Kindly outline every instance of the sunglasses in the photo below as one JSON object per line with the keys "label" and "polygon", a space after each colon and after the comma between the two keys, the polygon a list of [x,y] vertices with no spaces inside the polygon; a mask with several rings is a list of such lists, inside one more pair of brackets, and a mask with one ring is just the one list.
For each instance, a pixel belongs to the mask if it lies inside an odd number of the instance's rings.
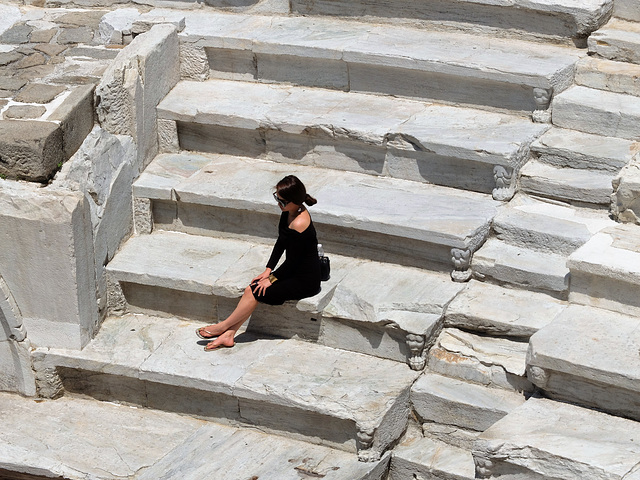
{"label": "sunglasses", "polygon": [[279,197],[278,198],[277,192],[274,192],[273,195],[274,198],[281,207],[284,208],[291,202],[286,200],[285,200]]}

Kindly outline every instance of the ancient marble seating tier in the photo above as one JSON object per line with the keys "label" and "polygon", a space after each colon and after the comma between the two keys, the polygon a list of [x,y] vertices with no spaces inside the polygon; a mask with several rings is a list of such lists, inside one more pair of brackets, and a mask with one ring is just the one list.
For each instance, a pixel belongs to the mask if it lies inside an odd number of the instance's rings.
{"label": "ancient marble seating tier", "polygon": [[234,154],[273,159],[283,162],[312,165],[393,177],[492,194],[495,199],[506,200],[513,195],[518,170],[528,157],[530,144],[548,129],[549,125],[532,123],[530,118],[414,100],[314,88],[220,80],[209,80],[204,82],[181,81],[159,104],[158,113],[163,135],[175,137],[181,148],[194,151]]}
{"label": "ancient marble seating tier", "polygon": [[404,180],[309,166],[274,162],[224,155],[201,156],[184,153],[159,155],[134,185],[134,196],[153,200],[154,221],[168,228],[199,234],[251,235],[272,238],[279,211],[276,207],[272,195],[273,187],[284,175],[293,174],[299,176],[319,202],[311,208],[319,233],[321,242],[337,253],[420,267],[429,263],[454,270],[453,277],[468,276],[472,254],[484,241],[499,203],[482,194]]}
{"label": "ancient marble seating tier", "polygon": [[[521,2],[482,0],[440,0],[436,1],[412,0],[392,0],[384,2],[374,2],[363,0],[292,0],[291,7],[294,12],[307,15],[328,15],[370,17],[378,19],[405,19],[413,21],[432,21],[442,23],[460,22],[462,24],[469,24],[469,28],[490,27],[528,33],[539,36],[581,38],[603,25],[608,19],[613,9],[613,0],[590,0],[578,2],[570,0],[551,2],[540,0]],[[460,29],[463,25],[456,24]]]}
{"label": "ancient marble seating tier", "polygon": [[[322,290],[315,296],[276,307],[260,306],[252,317],[248,328],[250,332],[307,340],[328,346],[407,363],[414,369],[423,369],[427,350],[441,326],[445,306],[464,288],[464,284],[452,282],[447,273],[435,273],[396,265],[346,257],[331,254],[332,266],[331,278],[322,284]],[[174,232],[157,231],[149,235],[142,235],[131,238],[107,267],[111,285],[118,285],[121,302],[114,301],[115,291],[111,295],[111,307],[132,312],[152,312],[158,315],[172,315],[212,322],[224,319],[232,311],[251,278],[263,271],[271,249],[271,244],[207,237]]]}
{"label": "ancient marble seating tier", "polygon": [[199,324],[171,318],[158,318],[139,315],[126,315],[105,320],[97,337],[82,351],[43,349],[35,352],[38,363],[50,372],[50,396],[62,385],[67,392],[76,392],[100,398],[107,394],[109,399],[196,415],[228,422],[239,422],[281,432],[305,440],[358,454],[362,460],[375,461],[405,430],[410,411],[409,398],[410,387],[419,374],[396,362],[300,341],[242,334],[236,338],[236,347],[213,352],[203,352],[205,342],[196,337],[194,331]]}
{"label": "ancient marble seating tier", "polygon": [[640,402],[638,343],[638,318],[603,309],[572,304],[552,322],[531,337],[527,359],[528,377],[547,395],[553,398],[602,410],[617,415],[640,420],[640,415],[637,407]]}
{"label": "ancient marble seating tier", "polygon": [[[567,88],[572,82],[575,62],[581,55],[574,48],[453,32],[446,32],[395,25],[383,25],[315,17],[282,17],[235,15],[199,11],[178,13],[185,18],[185,27],[180,36],[183,52],[195,55],[198,50],[204,48],[209,66],[209,78],[282,82],[341,90],[380,93],[411,97],[418,97],[515,110],[532,111],[549,105],[537,105],[533,89],[539,89],[547,93],[547,98]],[[166,12],[161,10],[146,13],[141,18]]]}
{"label": "ancient marble seating tier", "polygon": [[[187,416],[177,411],[167,411],[169,402],[185,400],[175,397],[148,408],[137,408],[89,399],[66,397],[49,401],[25,398],[7,393],[0,393],[0,408],[3,427],[0,433],[0,470],[5,478],[58,478],[73,479],[88,478],[99,479],[126,478],[140,480],[214,478],[218,480],[236,480],[242,478],[269,478],[281,480],[300,480],[302,471],[311,478],[322,478],[326,480],[368,480],[381,478],[389,462],[390,453],[377,462],[361,462],[351,453],[259,431],[254,429],[218,424]],[[39,419],[30,423],[29,429],[24,428],[24,418]],[[94,428],[86,427],[89,419]]]}

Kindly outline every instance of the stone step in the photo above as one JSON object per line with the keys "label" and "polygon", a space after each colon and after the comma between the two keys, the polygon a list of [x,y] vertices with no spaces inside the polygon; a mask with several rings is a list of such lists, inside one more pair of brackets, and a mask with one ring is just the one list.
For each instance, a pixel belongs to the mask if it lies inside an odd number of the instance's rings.
{"label": "stone step", "polygon": [[597,206],[610,204],[610,197],[613,192],[612,182],[616,175],[614,172],[557,167],[531,159],[520,171],[520,190],[526,193],[580,204]]}
{"label": "stone step", "polygon": [[[640,64],[640,25],[637,19],[635,22],[618,19],[613,19],[603,28],[593,33],[588,40],[589,53],[611,60]],[[635,8],[637,11],[637,4]]]}
{"label": "stone step", "polygon": [[44,349],[36,350],[34,360],[41,382],[39,391],[44,397],[58,394],[61,386],[65,392],[87,395],[99,399],[124,402],[229,422],[239,422],[358,454],[362,460],[377,460],[405,430],[410,410],[409,390],[418,374],[396,362],[294,340],[252,336],[247,333],[238,336],[235,348],[206,352],[201,349],[204,342],[195,337],[196,324],[172,318],[161,318],[138,315],[128,315],[106,319],[97,335],[83,351]]}
{"label": "stone step", "polygon": [[634,0],[616,0],[614,7],[614,16],[621,19],[631,21],[640,22],[640,10],[637,6],[637,2]]}
{"label": "stone step", "polygon": [[411,480],[423,478],[428,479],[463,480],[473,480],[475,476],[475,466],[471,452],[430,438],[413,438],[403,442],[394,449],[389,469],[388,480]]}
{"label": "stone step", "polygon": [[[270,238],[274,237],[278,209],[272,197],[272,187],[285,175],[294,174],[303,180],[309,192],[319,200],[310,210],[318,230],[319,241],[331,252],[352,256],[421,267],[434,262],[445,268],[455,259],[455,279],[464,279],[468,272],[468,261],[475,250],[486,238],[491,220],[499,203],[482,194],[403,180],[300,165],[294,165],[221,155],[210,157],[211,162],[196,172],[190,154],[174,155],[160,155],[133,186],[134,195],[154,200],[154,220],[165,227],[198,234],[253,235]],[[156,201],[169,199],[179,199],[179,203]],[[200,166],[203,157],[197,156],[195,162]],[[239,212],[246,221],[238,222]]]}
{"label": "stone step", "polygon": [[575,82],[579,85],[591,88],[629,95],[640,96],[640,65],[618,61],[614,61],[591,56],[587,56],[578,61],[576,67]]}
{"label": "stone step", "polygon": [[398,19],[405,19],[415,21],[431,21],[439,24],[457,22],[478,28],[483,26],[519,32],[524,32],[545,37],[584,37],[605,23],[612,11],[613,2],[601,0],[591,0],[584,2],[561,1],[552,3],[535,0],[524,5],[505,2],[458,0],[432,2],[401,0],[382,2],[335,0],[291,0],[292,12],[305,15],[320,15],[372,17],[376,20],[391,21]]}
{"label": "stone step", "polygon": [[542,293],[533,292],[526,290],[518,290],[472,280],[468,284],[465,290],[458,294],[448,306],[445,314],[444,323],[446,327],[452,327],[486,334],[526,340],[537,331],[549,323],[561,312],[566,308],[567,303]]}
{"label": "stone step", "polygon": [[640,316],[640,297],[638,293],[638,284],[640,284],[640,227],[632,224],[619,224],[614,227],[605,229],[595,235],[588,242],[569,257],[567,264],[571,272],[571,285],[570,300],[576,303],[613,310],[622,313]]}
{"label": "stone step", "polygon": [[[423,369],[425,361],[426,349],[434,342],[433,336],[441,327],[444,308],[458,292],[464,288],[461,284],[452,282],[446,274],[423,271],[417,269],[331,255],[332,272],[330,280],[322,283],[322,290],[316,296],[276,307],[260,305],[252,316],[248,331],[311,341],[324,345],[409,363],[413,369]],[[132,312],[176,315],[210,322],[222,320],[230,314],[249,281],[263,270],[272,246],[230,239],[223,239],[160,231],[152,234],[133,237],[124,245],[107,267],[112,292],[110,300],[111,308]]]}
{"label": "stone step", "polygon": [[625,138],[631,140],[640,140],[640,98],[631,95],[609,92],[581,86],[573,86],[553,98],[552,110],[553,125],[561,127],[604,136]]}
{"label": "stone step", "polygon": [[455,426],[478,431],[484,431],[525,401],[524,395],[498,388],[491,388],[431,373],[425,372],[414,384],[411,391],[411,400],[414,411],[422,422],[431,422]]}
{"label": "stone step", "polygon": [[640,423],[612,416],[599,412],[550,400],[532,398],[480,435],[473,452],[480,478],[496,478],[501,477],[534,480],[631,480],[637,478],[637,466],[640,461],[640,446],[637,440],[640,435]]}
{"label": "stone step", "polygon": [[445,376],[494,388],[528,392],[533,390],[533,386],[525,377],[527,342],[495,337],[484,336],[464,331],[454,328],[444,328],[434,346],[429,352],[428,365],[429,371]]}
{"label": "stone step", "polygon": [[[433,31],[396,25],[383,25],[315,17],[253,16],[196,11],[173,13],[185,17],[185,27],[181,34],[183,56],[193,52],[194,59],[204,49],[208,62],[209,78],[286,82],[302,85],[350,91],[370,92],[529,111],[537,109],[532,89],[537,88],[559,92],[570,86],[578,53],[571,48],[452,32]],[[157,15],[155,10],[140,17]]]}
{"label": "stone step", "polygon": [[557,167],[604,171],[615,173],[627,164],[640,150],[640,143],[630,140],[614,137],[605,137],[572,130],[553,127],[532,143],[531,148],[533,159],[541,163]]}
{"label": "stone step", "polygon": [[496,238],[491,238],[475,253],[472,268],[475,275],[482,278],[488,277],[500,282],[554,293],[563,296],[568,293],[569,279],[569,270],[566,265],[567,257],[562,255],[537,251],[509,244]]}
{"label": "stone step", "polygon": [[[376,463],[358,462],[354,455],[346,452],[260,432],[254,429],[236,428],[173,413],[69,397],[48,401],[30,399],[4,393],[0,397],[2,423],[0,457],[1,473],[10,478],[64,478],[68,480],[130,478],[142,480],[178,478],[189,480],[200,478],[214,478],[220,480],[236,480],[240,478],[253,478],[299,480],[304,475],[333,479],[381,480],[389,460],[388,456]],[[25,419],[29,419],[29,429],[24,426]]]}
{"label": "stone step", "polygon": [[[494,218],[493,229],[497,238],[502,241],[516,246],[549,253],[567,255],[574,251],[588,241],[593,234],[585,223],[579,222],[577,218],[571,220],[555,215],[552,208],[545,209],[541,208],[536,210],[537,205],[531,203],[523,206],[532,208],[518,208],[517,206],[505,205]],[[557,206],[558,210],[563,208],[570,209],[566,207]],[[555,205],[548,204],[549,208]]]}
{"label": "stone step", "polygon": [[382,175],[493,194],[496,199],[508,199],[514,192],[514,172],[526,159],[530,143],[547,130],[549,125],[532,123],[528,118],[473,109],[368,94],[291,86],[219,80],[202,82],[181,81],[158,106],[158,116],[166,134],[186,150],[249,156],[286,162]]}
{"label": "stone step", "polygon": [[640,420],[640,358],[637,351],[640,338],[638,327],[640,318],[597,308],[578,305],[571,305],[554,320],[531,337],[527,357],[528,378],[549,396],[570,402],[597,408],[607,412]]}

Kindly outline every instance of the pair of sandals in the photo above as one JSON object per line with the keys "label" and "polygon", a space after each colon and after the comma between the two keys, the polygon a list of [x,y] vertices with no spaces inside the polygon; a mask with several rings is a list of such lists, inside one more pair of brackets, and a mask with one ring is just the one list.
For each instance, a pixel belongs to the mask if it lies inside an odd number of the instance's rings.
{"label": "pair of sandals", "polygon": [[[195,330],[196,335],[200,338],[204,340],[212,340],[220,335],[203,336],[202,332],[206,332],[205,327],[200,327]],[[204,351],[208,352],[218,350],[216,349],[225,348],[232,348],[233,346],[229,346],[222,344],[215,345],[215,346],[211,348],[206,348],[210,345],[208,344],[204,347]]]}

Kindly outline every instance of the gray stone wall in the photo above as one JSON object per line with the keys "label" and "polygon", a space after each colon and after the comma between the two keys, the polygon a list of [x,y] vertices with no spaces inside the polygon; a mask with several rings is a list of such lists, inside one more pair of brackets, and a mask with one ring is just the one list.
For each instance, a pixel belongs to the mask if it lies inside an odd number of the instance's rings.
{"label": "gray stone wall", "polygon": [[0,179],[0,286],[4,286],[0,296],[0,391],[13,391],[28,395],[35,395],[35,384],[30,356],[31,346],[82,349],[93,336],[106,312],[106,279],[104,268],[132,229],[132,209],[131,184],[158,150],[155,107],[179,79],[178,37],[174,26],[158,25],[123,49],[107,70],[95,91],[100,124],[95,126],[73,155],[48,186]]}

